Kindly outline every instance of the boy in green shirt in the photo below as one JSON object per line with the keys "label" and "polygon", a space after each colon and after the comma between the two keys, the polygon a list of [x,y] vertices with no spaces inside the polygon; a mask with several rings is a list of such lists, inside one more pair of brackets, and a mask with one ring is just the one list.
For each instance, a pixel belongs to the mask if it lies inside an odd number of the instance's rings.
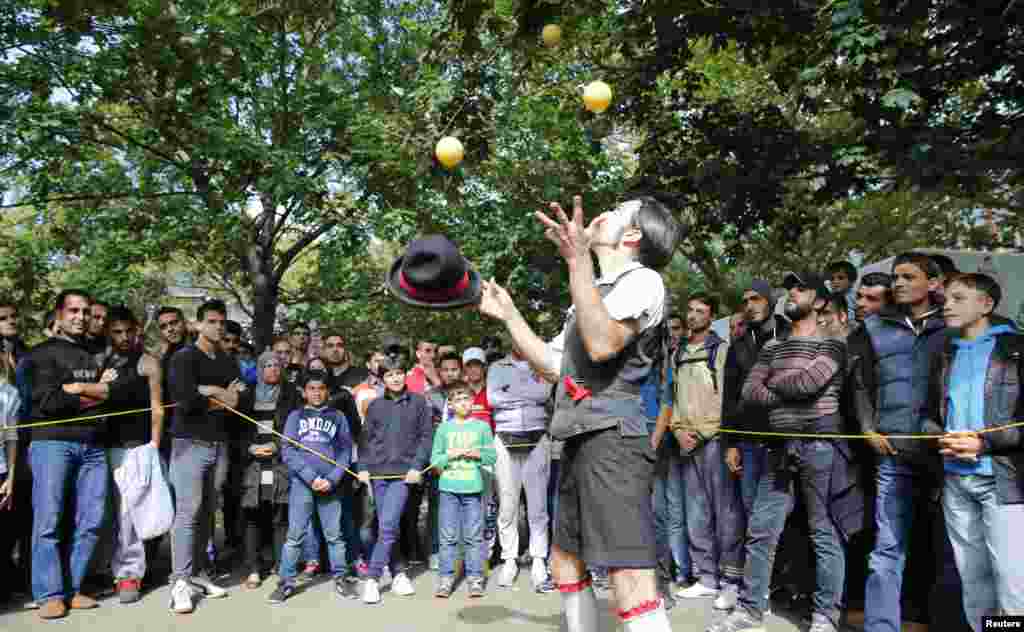
{"label": "boy in green shirt", "polygon": [[482,495],[483,483],[480,471],[481,464],[492,465],[497,461],[491,428],[486,422],[469,417],[475,393],[465,383],[459,382],[451,385],[448,390],[448,405],[454,416],[443,421],[436,431],[433,444],[431,463],[441,473],[439,481],[440,497],[440,580],[435,596],[445,599],[451,595],[454,583],[454,565],[461,532],[470,597],[482,597],[484,593],[482,549],[483,525]]}

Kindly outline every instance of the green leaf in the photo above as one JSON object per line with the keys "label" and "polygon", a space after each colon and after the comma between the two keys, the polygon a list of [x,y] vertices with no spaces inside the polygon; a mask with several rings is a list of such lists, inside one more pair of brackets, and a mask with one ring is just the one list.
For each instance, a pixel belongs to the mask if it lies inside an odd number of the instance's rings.
{"label": "green leaf", "polygon": [[908,109],[913,105],[921,101],[921,97],[911,90],[903,88],[896,88],[886,93],[882,98],[882,104],[887,107],[899,108],[904,110]]}

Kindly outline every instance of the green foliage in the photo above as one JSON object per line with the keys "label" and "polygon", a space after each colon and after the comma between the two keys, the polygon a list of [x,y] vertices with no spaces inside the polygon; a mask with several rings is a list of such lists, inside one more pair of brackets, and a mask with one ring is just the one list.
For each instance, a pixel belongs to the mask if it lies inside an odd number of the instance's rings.
{"label": "green foliage", "polygon": [[[545,202],[583,193],[589,218],[632,191],[657,192],[688,227],[679,255],[666,274],[677,301],[698,288],[716,292],[732,308],[750,275],[769,276],[795,263],[855,255],[870,260],[906,247],[960,243],[988,246],[1010,243],[1021,225],[1020,57],[1024,6],[1011,2],[841,0],[752,4],[725,0],[659,0],[627,4],[595,0],[500,0],[493,2],[397,0],[337,0],[321,3],[215,0],[211,2],[15,0],[0,7],[0,44],[9,52],[0,65],[0,185],[41,220],[17,219],[18,230],[0,235],[0,275],[20,303],[39,307],[60,283],[81,283],[106,296],[141,306],[158,294],[168,272],[182,265],[251,312],[257,340],[268,341],[280,302],[292,315],[337,324],[367,341],[386,332],[471,342],[495,327],[469,310],[445,315],[413,311],[389,299],[382,285],[389,264],[417,234],[443,233],[454,239],[481,273],[507,284],[539,330],[553,334],[568,303],[565,272],[532,215]],[[597,78],[611,84],[614,104],[601,116],[585,112],[579,100],[582,85]],[[466,147],[465,162],[448,171],[433,158],[433,145],[444,135],[457,135]],[[998,236],[969,228],[973,208],[1009,209]],[[550,50],[539,43],[542,27],[559,23],[564,41]]]}

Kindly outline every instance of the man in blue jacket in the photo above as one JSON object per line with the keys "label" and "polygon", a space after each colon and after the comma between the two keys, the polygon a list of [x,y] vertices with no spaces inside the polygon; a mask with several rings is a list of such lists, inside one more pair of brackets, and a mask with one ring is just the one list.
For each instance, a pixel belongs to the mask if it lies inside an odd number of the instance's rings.
{"label": "man in blue jacket", "polygon": [[328,394],[328,375],[322,371],[311,371],[305,377],[303,387],[305,407],[291,412],[286,422],[284,435],[288,438],[283,447],[282,458],[290,474],[288,534],[280,557],[280,584],[268,598],[269,603],[280,604],[293,595],[296,589],[297,566],[305,537],[309,533],[314,511],[318,513],[326,541],[331,569],[338,595],[352,599],[356,595],[344,578],[347,568],[345,541],[341,533],[341,518],[342,506],[339,485],[351,461],[353,445],[348,418],[336,410],[325,406]]}
{"label": "man in blue jacket", "polygon": [[1002,295],[997,281],[984,274],[962,274],[947,280],[944,312],[947,325],[955,329],[942,354],[934,360],[930,382],[930,418],[948,433],[938,443],[944,462],[943,512],[963,590],[963,607],[973,632],[983,631],[982,616],[998,613],[1024,615],[1024,569],[1018,560],[1016,536],[1024,527],[1024,436],[1020,428],[992,429],[1019,421],[1024,412],[1021,386],[1023,341],[1013,325],[991,316]]}
{"label": "man in blue jacket", "polygon": [[941,271],[931,258],[922,253],[903,253],[893,261],[892,304],[864,321],[864,335],[848,339],[850,357],[859,357],[860,367],[857,387],[861,392],[855,399],[858,405],[857,414],[862,432],[871,435],[867,442],[877,454],[875,519],[877,530],[875,545],[869,559],[869,571],[865,589],[865,632],[898,632],[901,628],[901,587],[914,517],[919,504],[927,502],[936,482],[931,464],[934,458],[923,441],[890,438],[885,435],[921,433],[931,359],[941,347],[945,325],[936,297]]}

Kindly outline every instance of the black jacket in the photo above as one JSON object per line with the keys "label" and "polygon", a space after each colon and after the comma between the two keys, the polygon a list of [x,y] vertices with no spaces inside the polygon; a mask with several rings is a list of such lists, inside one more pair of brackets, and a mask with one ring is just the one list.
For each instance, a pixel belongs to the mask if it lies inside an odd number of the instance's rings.
{"label": "black jacket", "polygon": [[[722,429],[762,431],[767,429],[767,411],[749,402],[744,402],[741,394],[744,383],[750,371],[756,363],[761,350],[770,339],[785,340],[789,335],[792,327],[789,321],[778,315],[774,315],[759,327],[750,327],[741,338],[729,345],[724,372],[722,424]],[[741,434],[723,433],[725,439],[731,443],[746,438]]]}
{"label": "black jacket", "polygon": [[432,446],[432,409],[423,396],[406,390],[397,399],[392,399],[386,394],[376,398],[368,406],[358,450],[359,469],[374,475],[395,475],[404,474],[411,470],[422,470],[428,465]]}
{"label": "black jacket", "polygon": [[[344,415],[349,421],[350,428],[349,429],[353,442],[357,442],[362,432],[362,422],[354,398],[348,388],[340,384],[329,385],[329,396],[326,406],[335,409]],[[303,405],[300,396],[299,401],[299,406]]]}
{"label": "black jacket", "polygon": [[[247,421],[241,420],[244,425],[242,436],[244,451],[242,455],[242,495],[241,504],[243,508],[257,508],[262,500],[268,500],[276,504],[288,504],[290,484],[290,475],[282,460],[283,440],[276,435],[267,433],[261,434],[257,426]],[[291,411],[302,406],[302,401],[297,392],[288,385],[282,385],[271,420],[267,420],[268,414],[264,412],[256,412],[252,406],[246,412],[258,421],[271,421],[275,431],[283,434],[287,417]],[[249,451],[252,446],[273,443],[278,448],[272,457],[256,457]],[[263,470],[273,471],[273,486],[262,485]]]}
{"label": "black jacket", "polygon": [[[54,337],[40,344],[32,350],[29,381],[31,385],[32,400],[30,422],[37,422],[66,419],[99,414],[104,410],[103,405],[89,405],[87,399],[64,392],[63,385],[76,382],[95,383],[100,379],[100,367],[95,358],[82,343],[61,337]],[[32,440],[54,440],[96,442],[104,441],[106,434],[105,422],[100,420],[90,420],[81,422],[36,428],[31,431]],[[115,382],[110,384],[107,403],[120,403],[122,388]]]}

